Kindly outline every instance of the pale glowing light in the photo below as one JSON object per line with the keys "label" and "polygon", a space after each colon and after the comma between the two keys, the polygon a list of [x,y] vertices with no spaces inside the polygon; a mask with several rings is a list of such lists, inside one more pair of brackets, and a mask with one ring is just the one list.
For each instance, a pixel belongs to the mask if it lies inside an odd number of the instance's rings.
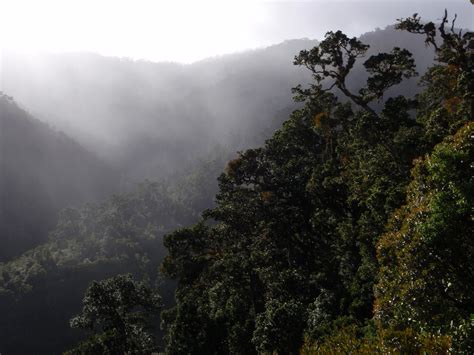
{"label": "pale glowing light", "polygon": [[50,51],[57,52],[80,51],[95,52],[106,55],[149,59],[147,60],[190,62],[209,56],[236,51],[236,48],[253,48],[261,45],[252,34],[256,26],[260,26],[267,20],[260,1],[241,1],[237,2],[219,1],[102,0],[0,0],[0,43],[3,48],[9,48],[21,51]]}
{"label": "pale glowing light", "polygon": [[408,16],[417,11],[426,19],[437,20],[447,6],[451,14],[458,13],[460,18],[459,25],[472,28],[473,12],[474,7],[466,0],[450,0],[448,5],[444,0],[284,0],[277,1],[255,0],[0,0],[0,47],[20,51],[75,52],[94,52],[105,55],[157,61],[175,61],[188,63],[208,57],[271,45],[287,39],[307,37],[321,39],[327,30],[340,29],[350,35],[357,35],[393,23],[398,18]]}

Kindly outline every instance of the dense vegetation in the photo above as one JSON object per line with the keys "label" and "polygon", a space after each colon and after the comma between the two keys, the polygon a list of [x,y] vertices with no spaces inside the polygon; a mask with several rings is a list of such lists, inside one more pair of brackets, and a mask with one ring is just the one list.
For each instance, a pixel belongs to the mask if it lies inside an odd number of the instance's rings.
{"label": "dense vegetation", "polygon": [[[157,280],[156,271],[165,254],[161,237],[177,227],[192,224],[197,218],[197,209],[210,207],[211,203],[207,197],[197,193],[201,188],[203,193],[211,194],[214,184],[209,183],[221,165],[218,160],[202,163],[202,168],[194,170],[180,180],[172,184],[145,182],[129,193],[118,194],[99,204],[89,204],[79,208],[67,208],[61,212],[56,226],[50,234],[48,242],[32,249],[15,259],[0,265],[0,328],[2,352],[14,354],[57,352],[71,346],[84,333],[66,328],[72,314],[79,311],[81,297],[91,280],[99,280],[122,273],[132,273],[135,277],[146,278],[153,285],[159,288],[165,304],[169,306],[172,302],[173,283]],[[22,342],[24,333],[30,334],[28,343]],[[186,205],[182,200],[183,195],[187,195]],[[32,320],[31,314],[37,315]]]}
{"label": "dense vegetation", "polygon": [[[469,260],[473,256],[472,195],[472,125],[467,125],[472,115],[472,33],[463,34],[450,27],[446,13],[441,24],[422,23],[417,15],[399,22],[398,29],[425,36],[425,43],[434,47],[437,62],[423,77],[424,91],[414,98],[400,96],[388,98],[379,112],[372,103],[383,98],[389,88],[416,74],[414,61],[409,51],[396,47],[390,52],[370,56],[363,64],[368,73],[367,84],[356,91],[349,89],[346,80],[355,64],[367,52],[367,45],[340,32],[329,32],[318,46],[295,57],[295,64],[305,66],[313,74],[314,84],[307,88],[295,87],[296,98],[305,102],[305,107],[294,112],[289,120],[260,148],[245,151],[229,163],[219,182],[216,207],[205,212],[204,219],[193,227],[180,229],[164,239],[169,252],[162,266],[163,273],[177,279],[176,306],[162,313],[166,334],[166,351],[171,354],[258,353],[297,354],[303,346],[306,352],[443,352],[452,351],[472,353],[473,278]],[[352,102],[342,103],[331,91],[335,87]],[[430,155],[416,163],[411,177],[412,161],[426,154]]]}
{"label": "dense vegetation", "polygon": [[83,303],[82,313],[71,320],[71,328],[82,328],[101,333],[81,343],[78,347],[66,354],[118,354],[123,353],[144,354],[156,352],[157,346],[153,334],[150,319],[159,313],[161,302],[160,296],[149,287],[146,283],[134,281],[131,275],[120,275],[100,282],[93,282],[87,290]]}
{"label": "dense vegetation", "polygon": [[[86,199],[95,200],[116,190],[118,174],[67,137],[34,120],[7,97],[0,98],[1,122],[9,127],[23,126],[7,137],[26,137],[36,145],[24,148],[17,138],[1,141],[7,169],[0,191],[0,201],[18,201],[18,205],[1,206],[0,227],[12,230],[11,239],[39,236],[4,257],[11,259],[0,264],[0,352],[10,354],[48,354],[67,350],[71,354],[147,354],[162,350],[169,354],[344,353],[472,353],[474,349],[474,271],[470,262],[474,250],[472,216],[473,100],[472,33],[457,31],[445,15],[441,24],[423,23],[417,15],[402,21],[395,27],[351,39],[339,31],[329,32],[319,45],[294,57],[298,69],[277,75],[289,48],[316,43],[297,40],[263,51],[195,64],[198,74],[177,99],[162,91],[162,98],[149,100],[146,91],[135,91],[136,87],[155,88],[173,84],[176,75],[186,77],[186,69],[170,64],[170,78],[148,63],[105,60],[121,69],[131,87],[118,85],[113,97],[131,97],[113,109],[119,125],[131,138],[116,154],[128,153],[118,165],[118,171],[134,170],[137,180],[150,175],[161,178],[160,182],[147,182],[101,202],[63,209],[57,218],[57,209]],[[95,64],[90,67],[108,73],[96,92],[88,92],[88,78],[79,79],[79,102],[95,101],[101,115],[109,109],[99,105],[101,95],[123,79]],[[215,179],[234,149],[255,145],[282,120],[282,115],[297,108],[261,147],[242,151],[228,163],[215,185]],[[61,83],[52,81],[51,97],[66,106],[57,108],[63,115],[71,100]],[[166,112],[170,126],[150,137],[145,136],[164,120],[148,121],[154,112]],[[282,96],[291,77],[303,84],[294,88],[295,106]],[[140,118],[139,133],[129,129],[126,118],[132,113]],[[60,201],[49,207],[45,190]],[[417,74],[422,72],[421,89],[412,85]],[[216,148],[238,127],[226,147]],[[43,179],[49,188],[38,188],[33,182]],[[212,146],[213,152],[204,160],[196,161]],[[74,72],[74,60],[64,70]],[[1,229],[1,244],[9,240]],[[63,184],[56,175],[68,180],[71,185]],[[39,161],[30,151],[41,152]],[[69,174],[58,174],[59,169],[68,169]],[[72,109],[72,116],[86,112]],[[179,166],[194,160],[192,167]],[[187,121],[170,119],[182,115]],[[69,185],[69,195],[60,187]]]}

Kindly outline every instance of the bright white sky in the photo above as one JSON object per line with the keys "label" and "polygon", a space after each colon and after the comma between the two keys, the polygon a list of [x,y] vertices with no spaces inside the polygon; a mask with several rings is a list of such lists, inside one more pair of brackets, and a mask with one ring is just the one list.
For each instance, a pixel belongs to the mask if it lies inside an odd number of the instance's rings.
{"label": "bright white sky", "polygon": [[156,61],[175,61],[187,63],[212,56],[265,46],[293,38],[321,38],[327,30],[341,29],[352,36],[394,23],[396,18],[408,16],[418,11],[423,17],[433,20],[440,17],[445,6],[453,13],[457,12],[460,17],[459,25],[471,27],[474,22],[473,7],[468,0],[451,0],[447,1],[427,0],[355,0],[269,1],[257,0],[221,1],[127,0],[0,0],[0,47],[25,51],[74,52],[82,51]]}

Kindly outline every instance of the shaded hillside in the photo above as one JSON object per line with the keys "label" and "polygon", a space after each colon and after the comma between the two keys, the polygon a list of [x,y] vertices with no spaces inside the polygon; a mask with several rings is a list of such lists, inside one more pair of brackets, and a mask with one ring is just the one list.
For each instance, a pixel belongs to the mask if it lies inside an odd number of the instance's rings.
{"label": "shaded hillside", "polygon": [[[311,83],[310,75],[303,69],[292,64],[294,56],[302,49],[313,47],[317,41],[304,39],[286,41],[271,47],[213,58],[187,65],[172,63],[156,63],[118,58],[110,58],[92,54],[67,54],[28,56],[5,53],[3,59],[3,90],[15,96],[39,117],[52,123],[80,141],[84,145],[118,165],[126,175],[135,179],[163,177],[177,171],[197,157],[205,155],[217,144],[223,144],[234,150],[258,146],[283,122],[291,111],[297,107],[291,98],[291,88],[297,85]],[[406,47],[413,52],[421,74],[431,62],[432,51],[423,45],[423,40],[388,28],[368,33],[362,36],[364,42],[371,45],[367,55],[389,50],[394,46]],[[365,80],[364,70],[358,65],[349,78],[349,84],[355,87]],[[387,94],[412,93],[417,91],[416,80],[411,80]]]}
{"label": "shaded hillside", "polygon": [[[0,352],[10,354],[60,354],[80,338],[82,332],[68,329],[68,321],[72,314],[79,311],[81,296],[90,282],[123,272],[154,275],[165,252],[162,246],[162,234],[169,231],[182,223],[190,223],[188,210],[182,205],[173,201],[167,193],[166,185],[158,183],[146,183],[135,189],[132,193],[116,195],[98,204],[91,204],[78,208],[69,208],[62,211],[57,224],[52,231],[48,242],[28,251],[12,261],[0,265],[0,312],[2,316],[0,320]],[[171,302],[172,284],[167,284],[162,292],[165,301]],[[28,342],[24,341],[25,334],[28,334]],[[32,313],[37,316],[32,320]]]}
{"label": "shaded hillside", "polygon": [[[215,178],[224,165],[220,156],[226,156],[225,152],[219,151],[216,158],[200,162],[179,179],[169,182],[146,182],[137,186],[130,192],[115,195],[97,204],[88,204],[78,208],[67,208],[60,212],[58,222],[51,232],[48,242],[26,252],[16,258],[0,264],[0,338],[0,352],[10,354],[58,354],[71,347],[84,336],[84,332],[67,327],[70,317],[79,311],[81,297],[90,282],[126,272],[139,276],[147,275],[152,281],[157,277],[156,272],[166,253],[162,240],[163,235],[178,227],[194,223],[202,209],[212,207],[211,198],[217,189]],[[166,307],[170,307],[174,302],[175,283],[169,280],[161,280],[159,289]],[[24,342],[24,334],[29,334],[28,342]],[[31,314],[36,314],[35,319],[31,320]],[[158,331],[157,336],[161,339],[162,333]]]}
{"label": "shaded hillside", "polygon": [[53,130],[47,125],[35,119],[22,109],[7,96],[1,95],[0,101],[0,261],[10,258],[46,240],[47,233],[56,220],[56,214],[59,209],[69,205],[91,200],[108,195],[117,183],[117,177],[110,168],[66,135]]}

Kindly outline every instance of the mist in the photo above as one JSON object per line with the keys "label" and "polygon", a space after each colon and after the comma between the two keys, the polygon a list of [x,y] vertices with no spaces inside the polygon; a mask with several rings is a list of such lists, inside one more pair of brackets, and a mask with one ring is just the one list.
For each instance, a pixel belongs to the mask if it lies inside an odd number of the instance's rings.
{"label": "mist", "polygon": [[[461,61],[472,53],[473,6],[467,1],[316,0],[312,1],[91,1],[0,1],[2,14],[0,24],[0,316],[0,354],[121,353],[153,354],[300,353],[331,348],[332,337],[358,338],[351,343],[379,351],[386,342],[373,334],[389,334],[379,315],[378,277],[391,270],[380,250],[394,248],[386,235],[400,236],[397,227],[419,214],[407,212],[415,201],[427,201],[440,190],[420,180],[433,171],[420,165],[443,156],[437,153],[465,135],[469,97],[464,71],[472,65]],[[464,310],[435,319],[447,319],[452,323],[432,324],[433,334],[407,328],[406,340],[418,350],[440,352],[444,343],[429,343],[440,334],[454,344],[466,328],[469,296],[470,278],[458,287]],[[447,6],[447,32],[461,44],[454,48],[441,33],[419,35],[395,28],[396,22],[419,13],[423,22],[441,22]],[[334,37],[347,45],[368,45],[349,62],[351,51],[341,52],[341,60],[329,70],[311,71],[311,59],[323,69],[325,60],[339,51],[316,53],[302,66],[293,62],[323,44],[332,48]],[[119,309],[124,333],[109,320],[108,306]],[[465,216],[456,220],[457,236],[467,232]],[[451,159],[464,159],[451,170],[462,169],[468,147]],[[400,242],[392,256],[394,265],[405,244]],[[437,288],[449,291],[451,276]],[[388,322],[401,321],[388,308]],[[454,172],[443,186],[455,186]],[[454,303],[436,309],[457,309]],[[450,334],[454,324],[459,333]]]}
{"label": "mist", "polygon": [[[287,41],[265,48],[212,58],[191,64],[163,63],[100,56],[96,54],[39,54],[34,56],[5,52],[3,59],[3,91],[9,93],[32,114],[72,137],[85,147],[109,163],[119,168],[126,177],[138,181],[143,179],[170,176],[198,158],[203,158],[217,146],[225,146],[230,152],[258,146],[284,121],[288,114],[298,106],[292,99],[291,89],[301,82],[304,86],[312,80],[306,69],[292,65],[293,57],[302,49],[314,47],[316,40],[300,39]],[[390,29],[369,33],[363,37],[374,48],[372,53],[391,50],[390,45],[385,45],[378,36],[390,36],[398,46],[415,48],[422,42],[421,38],[414,40]],[[429,63],[430,51],[414,51],[421,74]],[[363,80],[362,67],[358,67],[351,79],[355,87]],[[411,81],[412,92],[416,92],[416,83]]]}
{"label": "mist", "polygon": [[440,18],[446,5],[451,13],[460,15],[457,22],[459,27],[465,28],[472,25],[472,11],[468,1],[456,0],[447,2],[438,0],[394,1],[390,0],[282,1],[193,1],[159,2],[148,0],[129,1],[125,0],[105,0],[98,2],[92,0],[76,1],[45,0],[40,3],[28,0],[3,1],[2,21],[0,25],[1,47],[30,52],[38,51],[57,52],[92,52],[107,56],[124,57],[159,62],[191,63],[211,57],[265,47],[290,39],[307,38],[320,40],[328,30],[339,29],[351,36],[356,36],[394,23],[396,19],[423,12],[426,20],[434,21]]}

